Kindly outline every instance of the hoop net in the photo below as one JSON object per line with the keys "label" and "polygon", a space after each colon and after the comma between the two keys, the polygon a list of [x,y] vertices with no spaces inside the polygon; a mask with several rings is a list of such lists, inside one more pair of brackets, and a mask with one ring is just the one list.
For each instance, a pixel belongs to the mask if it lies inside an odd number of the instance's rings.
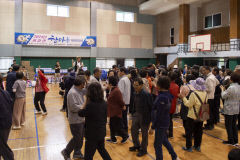
{"label": "hoop net", "polygon": [[196,55],[201,52],[201,49],[197,48],[192,48],[192,52],[195,56]]}

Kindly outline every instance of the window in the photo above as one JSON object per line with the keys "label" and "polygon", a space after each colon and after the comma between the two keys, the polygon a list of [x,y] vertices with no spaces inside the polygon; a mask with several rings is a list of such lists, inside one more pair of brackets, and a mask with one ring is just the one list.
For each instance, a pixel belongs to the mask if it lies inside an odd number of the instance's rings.
{"label": "window", "polygon": [[116,64],[116,60],[114,59],[107,59],[103,58],[100,58],[96,59],[96,67],[100,67],[98,68],[103,69],[107,71],[112,68],[112,66]]}
{"label": "window", "polygon": [[13,62],[14,58],[12,57],[1,57],[0,60],[0,73],[4,73],[8,72],[8,68],[10,68]]}
{"label": "window", "polygon": [[116,21],[125,22],[134,22],[134,13],[132,12],[125,12],[117,11],[116,14]]}
{"label": "window", "polygon": [[67,6],[50,5],[47,5],[47,16],[54,16],[65,17],[69,17],[69,7]]}
{"label": "window", "polygon": [[69,17],[69,7],[67,6],[58,6],[58,16],[63,17]]}
{"label": "window", "polygon": [[116,12],[116,21],[124,21],[124,12]]}
{"label": "window", "polygon": [[211,28],[221,26],[221,13],[217,14],[215,14],[210,16],[206,16],[205,19],[205,28]]}
{"label": "window", "polygon": [[174,28],[171,28],[170,31],[170,43],[171,45],[174,44]]}
{"label": "window", "polygon": [[47,5],[47,16],[57,16],[57,9],[58,9],[56,5]]}
{"label": "window", "polygon": [[205,17],[205,28],[211,28],[212,26],[212,16],[209,16]]}
{"label": "window", "polygon": [[133,59],[125,59],[125,63],[124,64],[125,68],[131,67],[135,67],[135,60]]}
{"label": "window", "polygon": [[216,26],[220,26],[221,24],[221,14],[217,14],[213,15],[213,26],[215,27]]}

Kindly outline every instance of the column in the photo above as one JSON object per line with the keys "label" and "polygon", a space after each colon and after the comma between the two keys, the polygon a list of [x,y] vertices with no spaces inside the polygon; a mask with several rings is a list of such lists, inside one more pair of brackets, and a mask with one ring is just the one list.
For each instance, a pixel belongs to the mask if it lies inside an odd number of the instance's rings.
{"label": "column", "polygon": [[240,50],[240,0],[230,0],[230,48],[233,52],[234,50],[236,51]]}
{"label": "column", "polygon": [[[15,0],[15,32],[22,32],[22,23],[23,7],[23,0]],[[22,55],[22,45],[15,45],[14,43],[14,53],[15,57],[14,57],[16,60],[16,57],[21,57]],[[20,60],[22,59],[20,58],[19,58]],[[20,66],[20,63],[19,64]]]}
{"label": "column", "polygon": [[180,23],[179,30],[179,45],[178,43],[179,48],[179,52],[182,53],[184,52],[185,54],[188,50],[188,37],[190,30],[190,9],[189,4],[181,4],[179,7],[179,25]]}
{"label": "column", "polygon": [[90,72],[93,73],[93,71],[96,66],[96,58],[94,57],[90,57],[89,62],[90,60],[89,65],[90,65],[88,70],[92,71]]}
{"label": "column", "polygon": [[[91,36],[97,36],[97,9],[96,2],[92,2],[91,0],[90,5],[90,28]],[[91,47],[90,56],[90,66],[88,70],[92,71],[90,72],[92,73],[94,68],[96,67],[96,63],[97,51],[97,47]]]}

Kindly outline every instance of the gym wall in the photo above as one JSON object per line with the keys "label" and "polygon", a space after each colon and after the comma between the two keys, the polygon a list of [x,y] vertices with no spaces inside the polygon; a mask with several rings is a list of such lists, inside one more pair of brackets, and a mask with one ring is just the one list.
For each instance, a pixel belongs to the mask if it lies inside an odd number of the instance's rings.
{"label": "gym wall", "polygon": [[[230,9],[229,4],[229,0],[213,0],[204,3],[196,4],[191,4],[190,7],[190,34],[212,34],[212,41],[215,42],[221,43],[225,43],[230,41],[229,34],[230,19],[229,18]],[[177,9],[161,14],[157,15],[157,46],[169,46],[170,44],[170,28],[174,26],[174,40],[175,40],[174,44],[178,44],[179,42],[179,10],[177,7]],[[218,14],[216,13],[221,13],[222,15],[222,24],[220,27],[207,29],[204,28],[204,20],[205,16],[209,16],[213,14]]]}
{"label": "gym wall", "polygon": [[[94,60],[97,58],[123,58],[146,59],[146,62],[155,57],[153,53],[153,49],[156,45],[156,21],[154,16],[139,14],[138,7],[133,7],[133,3],[128,6],[116,5],[117,1],[113,4],[109,4],[92,1],[70,0],[62,0],[64,1],[52,0],[45,1],[39,0],[4,0],[0,2],[0,21],[5,23],[0,23],[0,56],[9,57],[14,57],[18,60],[23,60],[25,56],[31,60],[37,59],[38,62],[44,59],[37,57],[49,57],[54,63],[50,65],[55,65],[55,60],[79,56],[90,59],[90,63],[94,65]],[[39,33],[68,34],[71,35],[90,35],[97,36],[97,48],[81,48],[59,47],[41,47],[23,46],[14,44],[14,32]],[[69,18],[59,17],[51,17],[46,15],[46,8],[47,4],[62,5],[70,6],[69,12],[70,16]],[[116,22],[115,15],[116,11],[126,11],[135,13],[135,23],[130,23]]]}

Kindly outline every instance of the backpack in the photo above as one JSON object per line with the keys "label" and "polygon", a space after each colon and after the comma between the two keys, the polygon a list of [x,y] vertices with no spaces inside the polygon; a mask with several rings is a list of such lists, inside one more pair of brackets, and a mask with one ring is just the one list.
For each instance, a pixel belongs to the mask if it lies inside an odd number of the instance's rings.
{"label": "backpack", "polygon": [[195,92],[193,92],[196,96],[200,102],[201,104],[200,109],[198,114],[197,114],[195,106],[193,106],[194,112],[197,118],[197,121],[204,121],[209,120],[210,116],[209,107],[209,105],[206,100],[207,99],[207,95],[204,102],[204,104],[198,94]]}

